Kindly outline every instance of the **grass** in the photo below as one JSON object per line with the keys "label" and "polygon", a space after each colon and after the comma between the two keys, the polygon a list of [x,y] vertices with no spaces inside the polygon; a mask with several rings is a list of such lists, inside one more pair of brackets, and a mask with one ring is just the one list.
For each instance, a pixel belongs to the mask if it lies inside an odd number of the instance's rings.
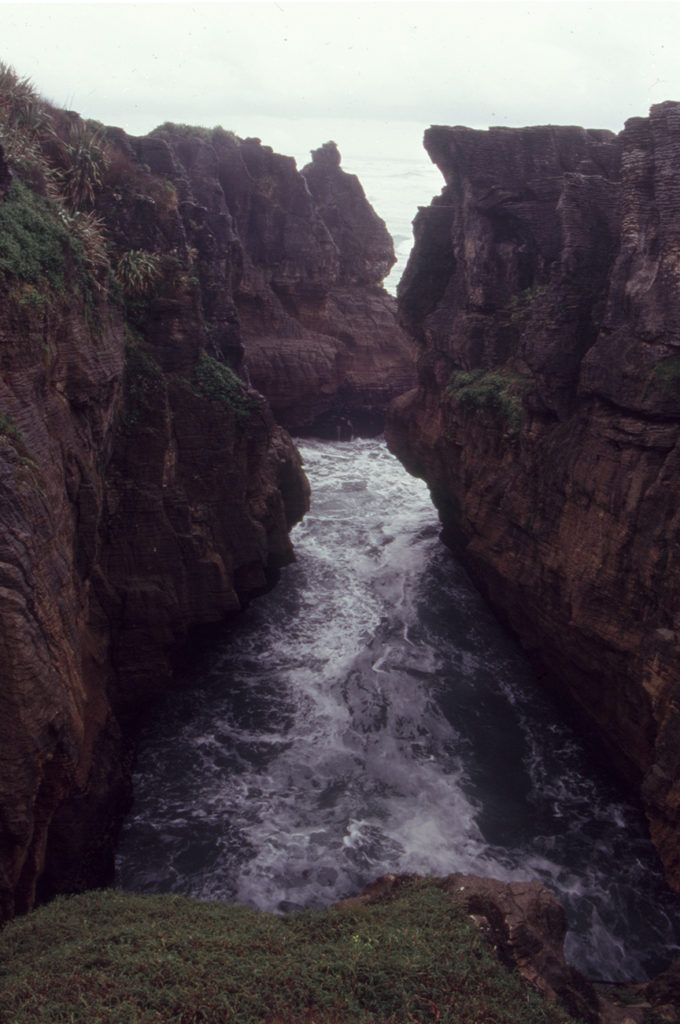
{"label": "grass", "polygon": [[142,250],[127,250],[120,255],[114,271],[114,279],[120,286],[125,296],[130,297],[137,297],[149,294],[160,277],[161,271],[161,261],[158,255]]}
{"label": "grass", "polygon": [[0,270],[35,285],[42,283],[46,280],[54,289],[61,290],[65,289],[65,250],[69,243],[69,234],[52,203],[47,199],[38,195],[20,181],[15,179],[6,198],[0,205]]}
{"label": "grass", "polygon": [[7,925],[0,935],[0,1020],[17,1024],[262,1024],[405,1024],[437,1021],[441,1024],[564,1024],[571,1020],[561,1009],[546,1005],[498,962],[483,938],[435,881],[414,879],[400,887],[389,901],[370,907],[330,909],[280,917],[226,904],[202,904],[180,895],[136,896],[110,890],[59,900]]}
{"label": "grass", "polygon": [[121,428],[128,433],[139,427],[165,387],[163,371],[149,350],[143,339],[128,331],[124,379],[124,413],[121,419]]}
{"label": "grass", "polygon": [[257,406],[257,401],[248,394],[243,383],[230,367],[202,351],[196,366],[196,376],[200,392],[206,397],[222,406],[227,411],[234,414],[237,423],[242,424],[246,423]]}
{"label": "grass", "polygon": [[167,121],[153,129],[151,133],[152,137],[156,135],[163,137],[178,137],[189,139],[199,139],[207,142],[238,141],[238,136],[232,131],[226,130],[220,125],[210,128],[182,123],[175,123]]}
{"label": "grass", "polygon": [[665,393],[670,394],[680,392],[680,357],[672,357],[656,365],[653,374],[654,379]]}
{"label": "grass", "polygon": [[24,436],[14,423],[11,417],[7,414],[0,412],[0,437],[5,438],[13,442],[20,444],[24,444]]}
{"label": "grass", "polygon": [[[75,282],[86,300],[105,290],[110,265],[104,225],[91,211],[108,159],[102,130],[80,120],[72,122],[66,138],[59,137],[49,105],[37,93],[28,79],[20,79],[9,65],[0,62],[0,142],[6,159],[15,174],[9,193],[0,204],[0,269],[8,276],[43,286],[46,281],[54,291],[62,293]],[[69,279],[68,268],[71,262],[78,273]]]}
{"label": "grass", "polygon": [[470,371],[460,371],[452,374],[447,389],[447,396],[463,409],[471,411],[490,410],[503,418],[512,434],[518,433],[524,420],[523,396],[529,383],[528,379],[521,375],[502,370],[485,371],[481,369]]}
{"label": "grass", "polygon": [[529,316],[536,301],[542,297],[547,291],[548,285],[533,285],[512,297],[509,307],[511,311],[510,318],[513,323],[519,323]]}

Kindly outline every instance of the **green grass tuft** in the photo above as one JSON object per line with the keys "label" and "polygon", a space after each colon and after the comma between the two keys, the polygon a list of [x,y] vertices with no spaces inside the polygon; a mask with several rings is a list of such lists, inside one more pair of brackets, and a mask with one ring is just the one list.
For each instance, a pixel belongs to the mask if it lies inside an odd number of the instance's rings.
{"label": "green grass tuft", "polygon": [[147,413],[154,405],[158,396],[163,393],[165,386],[162,369],[151,353],[143,340],[134,336],[129,332],[126,348],[126,356],[124,380],[125,409],[121,422],[122,429],[127,432],[134,432],[144,420]]}
{"label": "green grass tuft", "polygon": [[249,420],[252,413],[258,404],[256,400],[248,394],[243,383],[230,367],[202,351],[196,366],[196,377],[202,394],[221,405],[224,409],[234,414],[237,423],[244,424]]}
{"label": "green grass tuft", "polygon": [[484,409],[493,411],[504,419],[510,431],[515,434],[520,431],[524,418],[523,396],[529,384],[527,377],[504,370],[485,371],[481,369],[471,371],[460,371],[452,374],[447,389],[447,396],[464,410],[475,411]]}
{"label": "green grass tuft", "polygon": [[680,389],[680,357],[676,356],[668,359],[658,364],[653,371],[654,380],[658,383],[664,392],[669,393],[677,393]]}
{"label": "green grass tuft", "polygon": [[571,1018],[554,1006],[548,1007],[499,963],[482,937],[441,888],[431,881],[415,879],[399,888],[389,901],[367,908],[333,908],[280,917],[226,904],[204,904],[177,895],[139,896],[109,891],[61,899],[6,926],[0,937],[0,1019],[15,1024],[232,1024],[399,1024],[438,1021],[442,1024],[566,1024]]}
{"label": "green grass tuft", "polygon": [[15,443],[24,445],[24,436],[14,423],[11,417],[7,414],[0,412],[0,437],[5,438]]}
{"label": "green grass tuft", "polygon": [[0,205],[0,270],[33,284],[40,284],[46,279],[54,289],[63,290],[65,286],[65,250],[69,243],[69,236],[57,213],[55,206],[47,199],[36,194],[20,181],[15,179],[8,195]]}

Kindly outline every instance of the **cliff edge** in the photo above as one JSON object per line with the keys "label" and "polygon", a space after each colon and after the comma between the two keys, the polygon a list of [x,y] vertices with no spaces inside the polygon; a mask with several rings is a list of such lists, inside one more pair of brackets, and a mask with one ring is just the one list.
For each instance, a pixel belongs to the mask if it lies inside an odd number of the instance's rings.
{"label": "cliff edge", "polygon": [[291,439],[275,421],[265,399],[237,376],[243,347],[232,295],[241,270],[241,248],[225,209],[208,211],[190,191],[150,168],[164,158],[173,170],[171,149],[157,140],[136,140],[43,103],[27,82],[0,65],[0,677],[0,919],[28,910],[36,901],[110,881],[117,830],[130,798],[130,730],[142,710],[170,684],[175,653],[197,627],[222,622],[273,583],[279,568],[294,558],[288,531],[308,508],[309,487]]}
{"label": "cliff edge", "polygon": [[434,126],[425,133],[425,147],[447,182],[441,195],[415,218],[415,247],[398,291],[400,317],[418,346],[419,386],[393,403],[388,428],[389,445],[409,470],[427,481],[440,514],[445,539],[462,556],[478,586],[533,656],[545,684],[568,702],[604,758],[631,783],[642,799],[669,882],[680,890],[679,625],[680,308],[676,283],[680,261],[680,103],[653,106],[648,118],[632,118],[620,134],[554,126],[482,131]]}

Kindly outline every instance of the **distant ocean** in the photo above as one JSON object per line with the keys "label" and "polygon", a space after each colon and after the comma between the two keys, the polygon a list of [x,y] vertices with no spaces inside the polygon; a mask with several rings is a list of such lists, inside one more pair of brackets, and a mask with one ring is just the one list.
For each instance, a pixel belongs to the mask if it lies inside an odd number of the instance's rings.
{"label": "distant ocean", "polygon": [[419,206],[428,206],[434,196],[440,193],[444,183],[441,173],[432,163],[422,144],[427,122],[393,121],[304,117],[297,120],[259,117],[229,121],[229,125],[241,138],[254,133],[278,153],[293,155],[300,170],[309,162],[311,152],[332,138],[340,149],[342,170],[358,177],[372,206],[385,223],[394,241],[397,263],[384,283],[387,290],[394,294],[413,244],[412,223]]}
{"label": "distant ocean", "polygon": [[350,158],[342,162],[343,169],[358,176],[369,201],[379,216],[384,220],[393,239],[397,262],[383,285],[390,293],[396,294],[396,288],[407,262],[413,243],[412,223],[419,206],[428,206],[434,196],[439,194],[444,184],[441,174],[423,150],[421,159],[389,158]]}

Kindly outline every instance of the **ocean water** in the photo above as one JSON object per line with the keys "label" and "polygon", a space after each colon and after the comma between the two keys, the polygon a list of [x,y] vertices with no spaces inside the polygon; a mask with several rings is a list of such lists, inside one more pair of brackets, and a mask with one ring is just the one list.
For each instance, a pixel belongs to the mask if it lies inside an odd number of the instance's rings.
{"label": "ocean water", "polygon": [[591,977],[609,980],[643,979],[666,966],[680,952],[680,902],[665,885],[640,812],[594,764],[538,685],[520,647],[492,616],[449,551],[440,543],[437,519],[424,484],[408,476],[380,439],[331,443],[305,440],[300,446],[313,490],[311,511],[293,533],[297,557],[274,590],[251,604],[219,642],[205,651],[144,732],[135,774],[135,802],[123,832],[117,863],[117,884],[133,891],[176,891],[278,911],[328,904],[357,891],[384,872],[475,873],[510,880],[540,879],[560,897],[568,916],[567,958]]}
{"label": "ocean water", "polygon": [[353,158],[345,168],[358,176],[370,203],[385,223],[393,239],[397,262],[383,284],[385,289],[394,295],[413,244],[412,222],[420,206],[428,206],[432,198],[440,193],[444,183],[440,171],[431,163],[424,149],[421,154],[410,158]]}

